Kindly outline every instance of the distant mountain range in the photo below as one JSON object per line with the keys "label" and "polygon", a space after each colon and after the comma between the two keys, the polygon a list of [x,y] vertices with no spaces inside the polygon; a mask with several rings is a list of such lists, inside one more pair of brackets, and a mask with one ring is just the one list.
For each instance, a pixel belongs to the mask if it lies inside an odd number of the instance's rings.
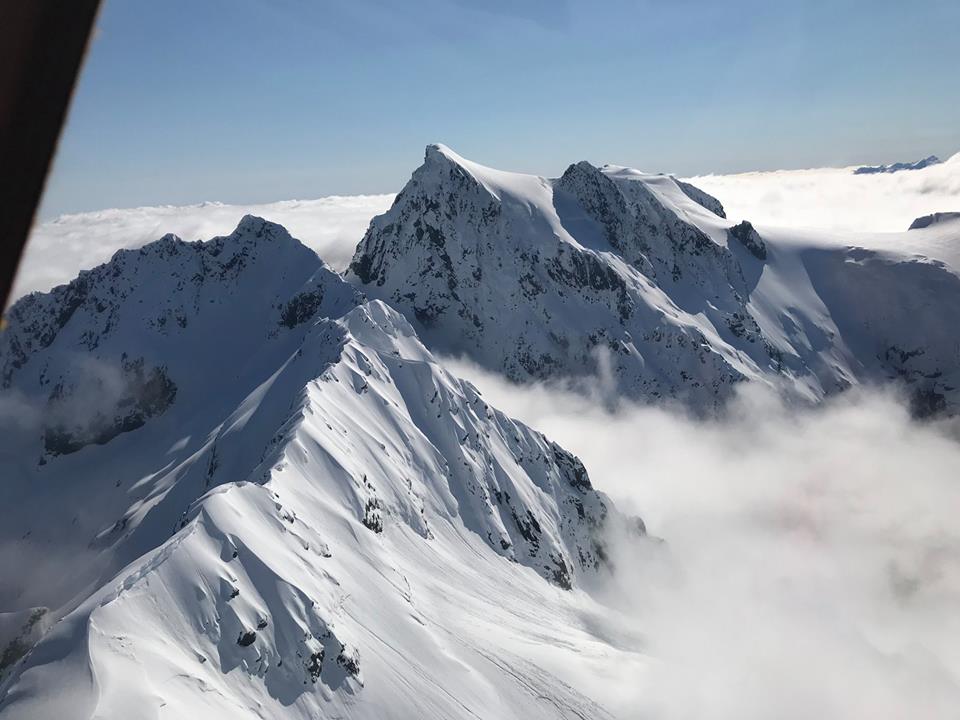
{"label": "distant mountain range", "polygon": [[862,166],[855,169],[853,174],[866,174],[893,173],[908,170],[919,170],[936,164],[940,164],[941,160],[934,154],[920,160],[910,163],[899,162],[888,165],[868,166]]}

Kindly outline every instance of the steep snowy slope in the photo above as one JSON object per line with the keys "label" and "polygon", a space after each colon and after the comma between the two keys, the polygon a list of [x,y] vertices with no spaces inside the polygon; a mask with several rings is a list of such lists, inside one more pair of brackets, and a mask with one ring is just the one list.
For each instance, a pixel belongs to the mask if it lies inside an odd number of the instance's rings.
{"label": "steep snowy slope", "polygon": [[441,370],[402,316],[379,301],[368,302],[280,227],[248,216],[230,237],[189,244],[172,237],[127,252],[48,295],[30,295],[12,308],[0,348],[4,402],[22,411],[2,418],[2,543],[33,559],[18,577],[3,582],[4,628],[37,616],[53,627],[24,658],[16,647],[0,680],[0,718],[205,717],[604,717],[603,688],[611,682],[611,661],[624,668],[642,666],[642,656],[621,642],[616,649],[601,639],[615,616],[602,613],[586,591],[606,570],[608,533],[643,538],[643,523],[621,517],[592,486],[580,461],[544,437],[487,405],[474,388]]}
{"label": "steep snowy slope", "polygon": [[[346,286],[308,250],[279,227],[248,216],[231,236],[204,243],[185,243],[170,235],[139,250],[118,252],[111,261],[46,294],[27,295],[7,312],[8,327],[0,336],[0,383],[7,403],[23,408],[3,434],[0,456],[4,507],[17,508],[4,522],[5,538],[26,538],[41,557],[48,552],[71,558],[66,571],[54,565],[45,578],[42,565],[31,567],[32,581],[19,588],[29,598],[32,586],[65,585],[52,599],[55,603],[69,601],[68,593],[85,588],[70,582],[71,574],[97,581],[157,544],[200,489],[221,476],[243,479],[261,459],[262,449],[248,440],[252,430],[269,439],[289,413],[291,385],[303,387],[312,372],[288,361],[310,336],[326,335],[329,341],[319,345],[318,366],[336,359],[342,331],[329,322],[316,328],[297,321],[299,312],[337,317],[356,305],[361,296]],[[105,443],[110,450],[109,473],[104,473],[106,458],[91,450]],[[114,561],[112,548],[120,546],[126,554]]]}
{"label": "steep snowy slope", "polygon": [[925,259],[834,245],[725,219],[719,201],[670,177],[647,175],[627,168],[576,163],[559,180],[496,171],[465,160],[443,146],[430,146],[421,165],[388,212],[372,221],[347,274],[368,293],[406,312],[431,348],[468,357],[515,380],[610,375],[615,397],[679,400],[701,411],[719,406],[741,380],[753,380],[773,386],[792,397],[815,400],[859,382],[904,381],[922,412],[956,404],[960,369],[954,326],[960,318],[960,278],[950,267]]}

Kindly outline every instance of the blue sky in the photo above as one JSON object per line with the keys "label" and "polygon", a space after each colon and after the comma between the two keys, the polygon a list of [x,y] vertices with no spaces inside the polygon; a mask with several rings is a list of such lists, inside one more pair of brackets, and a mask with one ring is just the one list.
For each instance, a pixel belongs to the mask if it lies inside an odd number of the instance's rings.
{"label": "blue sky", "polygon": [[105,0],[44,201],[41,216],[102,208],[204,201],[244,202],[397,191],[420,162],[426,143],[443,141],[464,156],[495,167],[555,175],[576,160],[629,165],[649,171],[689,174],[908,160],[932,153],[947,156],[960,150],[960,100],[958,94],[960,3],[955,0],[791,0],[596,0],[589,2],[554,0]]}

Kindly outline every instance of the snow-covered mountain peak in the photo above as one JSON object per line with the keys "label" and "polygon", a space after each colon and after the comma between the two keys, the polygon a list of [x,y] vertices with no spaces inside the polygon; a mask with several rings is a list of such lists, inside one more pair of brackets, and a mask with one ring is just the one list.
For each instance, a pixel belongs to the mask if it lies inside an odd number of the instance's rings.
{"label": "snow-covered mountain peak", "polygon": [[[3,389],[16,389],[28,402],[45,408],[46,441],[42,453],[76,451],[86,442],[106,441],[128,426],[136,427],[163,410],[177,391],[193,397],[203,389],[214,393],[235,383],[256,357],[285,352],[290,335],[302,335],[308,319],[341,315],[362,300],[361,294],[349,287],[312,252],[290,236],[281,226],[248,216],[231,235],[191,244],[169,235],[138,250],[120,250],[112,260],[45,294],[35,293],[18,301],[7,314],[8,326],[0,337],[0,377]],[[78,412],[81,405],[91,406],[88,389],[97,387],[95,412]],[[51,419],[73,417],[68,426],[55,431]],[[229,374],[222,371],[225,358],[230,358],[235,371]],[[111,412],[112,403],[127,410]]]}
{"label": "snow-covered mountain peak", "polygon": [[444,144],[430,144],[425,148],[424,162],[419,171],[424,178],[442,182],[451,173],[465,173],[480,183],[485,185],[484,180],[500,172],[465,159]]}
{"label": "snow-covered mountain peak", "polygon": [[[960,311],[958,277],[939,264],[893,255],[800,241],[746,221],[727,220],[720,202],[688,183],[619,166],[575,162],[557,179],[498,171],[468,161],[445,149],[429,150],[427,161],[413,175],[388,212],[374,219],[357,250],[346,277],[405,313],[431,348],[466,356],[517,381],[603,375],[613,378],[613,396],[647,400],[679,400],[701,411],[718,407],[741,380],[754,380],[777,388],[791,397],[814,401],[859,382],[905,381],[910,395],[940,398],[938,405],[958,386],[945,375],[959,372],[948,336],[924,342],[904,311],[921,297],[942,316]],[[893,284],[885,298],[869,310],[877,317],[852,316],[850,303],[839,300],[861,284],[874,288],[880,275]],[[930,296],[932,285],[951,287],[951,291]]]}
{"label": "snow-covered mountain peak", "polygon": [[[1,400],[19,410],[4,417],[4,476],[12,479],[5,488],[11,502],[22,494],[35,510],[19,515],[14,525],[57,546],[97,547],[97,553],[81,554],[63,581],[45,577],[53,589],[45,603],[63,602],[118,564],[156,545],[158,533],[168,532],[188,502],[214,483],[218,471],[245,476],[262,460],[265,448],[242,436],[244,427],[261,426],[269,439],[287,416],[292,398],[336,356],[347,332],[332,322],[364,299],[279,225],[249,216],[231,235],[191,244],[169,235],[140,249],[119,251],[112,260],[49,292],[29,294],[10,309],[0,341]],[[103,485],[113,487],[111,478],[95,474],[104,461],[113,463],[118,485],[127,490],[101,496],[94,508],[87,500]],[[273,405],[263,398],[282,375],[296,389]],[[58,499],[49,507],[42,492],[33,497],[25,490],[38,482]],[[312,353],[311,368],[289,361],[306,347]],[[39,512],[53,520],[45,529],[37,527]]]}
{"label": "snow-covered mountain peak", "polygon": [[[715,298],[714,309],[731,316],[742,309],[734,289],[744,283],[725,243],[727,233],[714,227],[707,233],[691,221],[690,215],[718,218],[693,200],[671,178],[631,173],[616,167],[600,169],[587,162],[573,163],[558,180],[493,170],[461,160],[438,173],[426,163],[415,172],[389,212],[375,219],[358,249],[349,272],[373,294],[406,311],[430,345],[447,352],[469,353],[486,366],[505,371],[513,379],[592,374],[607,353],[633,378],[625,387],[626,395],[664,397],[682,392],[677,382],[664,384],[662,374],[678,372],[675,360],[641,359],[630,347],[659,324],[652,320],[663,312],[677,312],[663,294],[652,290],[651,281],[664,278]],[[680,363],[679,372],[702,376],[694,387],[728,385],[742,375],[742,359],[726,372],[715,357]],[[704,336],[693,321],[679,327],[676,343],[704,347]]]}
{"label": "snow-covered mountain peak", "polygon": [[[593,716],[604,714],[596,705],[531,661],[490,665],[489,657],[510,656],[511,638],[545,631],[528,620],[547,606],[557,619],[589,601],[581,590],[606,569],[608,532],[642,538],[643,524],[625,519],[593,485],[578,458],[487,404],[475,387],[446,373],[400,313],[378,299],[369,301],[278,226],[250,216],[230,236],[189,244],[170,235],[137,251],[128,251],[49,294],[33,294],[13,307],[0,342],[0,363],[9,377],[0,400],[24,411],[0,415],[0,503],[16,509],[0,532],[0,544],[39,559],[29,569],[30,581],[5,586],[0,603],[23,628],[0,668],[0,711],[5,718],[154,716],[157,703],[178,714],[203,706],[215,717],[236,717],[240,706],[262,715],[380,717],[388,706],[400,716],[475,717],[501,702],[550,718],[559,702]],[[440,683],[453,660],[497,692],[479,697],[476,683]],[[491,635],[487,619],[491,606],[519,635]],[[530,688],[550,685],[550,705],[528,708]],[[50,633],[22,658],[25,642],[52,626]],[[433,679],[404,692],[413,676]]]}
{"label": "snow-covered mountain peak", "polygon": [[451,163],[459,165],[472,164],[447,146],[441,143],[433,143],[427,145],[425,149],[425,163],[429,164],[434,163]]}

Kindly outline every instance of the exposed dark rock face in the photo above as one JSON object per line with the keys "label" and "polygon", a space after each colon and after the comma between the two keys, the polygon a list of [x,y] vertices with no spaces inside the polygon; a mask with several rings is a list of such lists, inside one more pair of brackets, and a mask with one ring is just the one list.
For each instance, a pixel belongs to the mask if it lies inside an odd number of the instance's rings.
{"label": "exposed dark rock face", "polygon": [[926,228],[939,223],[960,220],[960,212],[938,212],[928,215],[919,217],[913,220],[908,229],[911,230]]}
{"label": "exposed dark rock face", "polygon": [[143,357],[133,360],[122,357],[117,376],[112,379],[119,387],[107,387],[104,378],[92,374],[80,379],[81,385],[75,384],[65,385],[62,379],[51,392],[45,414],[44,449],[53,456],[75,452],[90,444],[105,444],[118,435],[141,427],[149,419],[163,413],[175,401],[177,388],[162,366],[145,370]]}
{"label": "exposed dark rock face", "polygon": [[756,259],[764,260],[768,257],[765,243],[749,221],[745,220],[740,223],[732,227],[728,230],[729,236],[744,246]]}
{"label": "exposed dark rock face", "polygon": [[362,519],[363,524],[369,529],[376,533],[381,533],[383,530],[383,521],[379,502],[375,499],[368,499],[364,509],[364,515]]}
{"label": "exposed dark rock face", "polygon": [[583,493],[594,490],[593,488],[584,465],[577,457],[565,450],[555,443],[551,443],[551,447],[554,461],[560,468],[572,487]]}
{"label": "exposed dark rock face", "polygon": [[323,291],[320,289],[315,291],[300,293],[288,302],[283,308],[280,322],[284,327],[291,329],[313,317],[322,304],[323,296]]}
{"label": "exposed dark rock face", "polygon": [[22,657],[28,653],[41,634],[41,629],[44,624],[44,619],[48,612],[48,608],[34,608],[29,615],[17,634],[9,641],[0,654],[0,679],[2,679],[7,670],[13,667]]}
{"label": "exposed dark rock face", "polygon": [[350,675],[355,677],[359,675],[360,671],[360,664],[359,653],[356,648],[352,648],[342,645],[340,652],[336,659],[337,664],[345,670]]}
{"label": "exposed dark rock face", "polygon": [[562,557],[555,556],[550,558],[553,562],[553,567],[546,566],[551,573],[551,579],[554,584],[565,590],[572,590],[572,584],[568,567]]}
{"label": "exposed dark rock face", "polygon": [[918,419],[928,419],[937,417],[943,415],[947,409],[946,399],[944,395],[931,388],[919,388],[910,395],[910,409],[912,416]]}
{"label": "exposed dark rock face", "polygon": [[319,650],[310,654],[305,665],[308,674],[312,682],[315,683],[321,674],[324,655],[324,650],[321,646]]}
{"label": "exposed dark rock face", "polygon": [[720,201],[711,195],[691,184],[680,180],[675,180],[680,189],[692,200],[715,214],[721,218],[727,217],[724,209]]}

